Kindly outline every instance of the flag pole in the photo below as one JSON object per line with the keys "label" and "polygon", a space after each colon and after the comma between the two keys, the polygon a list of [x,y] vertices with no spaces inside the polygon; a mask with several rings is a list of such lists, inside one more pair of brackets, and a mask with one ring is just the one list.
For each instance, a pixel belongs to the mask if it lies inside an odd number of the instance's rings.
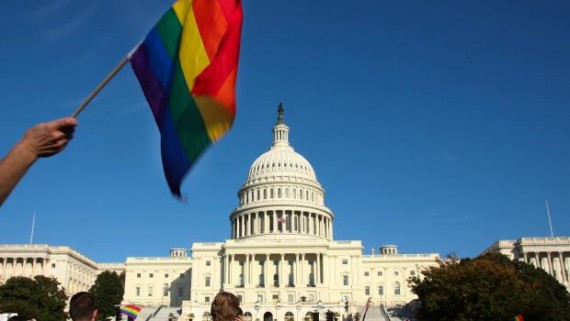
{"label": "flag pole", "polygon": [[30,245],[34,244],[33,243],[34,230],[35,224],[35,214],[36,214],[34,211],[33,216],[32,225],[30,239]]}
{"label": "flag pole", "polygon": [[76,118],[82,111],[95,97],[107,84],[124,66],[131,58],[134,53],[138,48],[142,42],[142,39],[126,56],[122,58],[122,59],[114,68],[96,88],[91,93],[72,114],[71,117]]}
{"label": "flag pole", "polygon": [[105,78],[91,93],[80,105],[73,113],[70,117],[77,118],[81,112],[95,97],[107,84],[124,66],[129,60],[131,55],[130,56],[130,52],[127,56],[125,56]]}
{"label": "flag pole", "polygon": [[551,237],[554,237],[554,235],[553,231],[551,218],[550,214],[550,210],[548,200],[547,198],[545,202],[546,203],[546,207],[547,213],[549,224]]}

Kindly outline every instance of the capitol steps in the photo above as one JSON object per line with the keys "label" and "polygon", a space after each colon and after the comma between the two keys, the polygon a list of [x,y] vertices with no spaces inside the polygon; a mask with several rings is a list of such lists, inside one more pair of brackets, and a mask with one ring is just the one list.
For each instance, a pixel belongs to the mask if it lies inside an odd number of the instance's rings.
{"label": "capitol steps", "polygon": [[[367,311],[364,320],[359,320],[362,321],[389,321],[389,320],[385,318],[380,309],[378,306],[371,306]],[[362,311],[361,314],[361,318],[364,316],[365,307],[359,307],[358,311]],[[396,320],[391,320],[394,321]]]}

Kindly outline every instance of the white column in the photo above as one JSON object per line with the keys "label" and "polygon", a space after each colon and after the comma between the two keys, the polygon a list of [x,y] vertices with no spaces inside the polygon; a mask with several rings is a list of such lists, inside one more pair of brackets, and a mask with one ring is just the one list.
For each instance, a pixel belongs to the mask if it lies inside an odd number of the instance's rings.
{"label": "white column", "polygon": [[248,285],[250,282],[249,278],[250,262],[250,255],[248,254],[246,254],[246,258],[245,258],[243,275],[244,281],[244,287]]}
{"label": "white column", "polygon": [[549,270],[549,274],[554,277],[556,277],[554,272],[553,269],[553,265],[552,261],[551,254],[550,252],[547,252],[547,258]]}
{"label": "white column", "polygon": [[32,258],[32,271],[31,273],[32,277],[36,275],[36,262],[37,258]]}
{"label": "white column", "polygon": [[253,234],[258,235],[259,233],[259,219],[258,212],[256,212],[252,214],[253,224]]}
{"label": "white column", "polygon": [[301,255],[300,268],[299,278],[300,280],[300,286],[305,287],[307,283],[305,280],[306,280],[306,277],[304,272],[305,262],[305,254],[303,253],[299,255]]}
{"label": "white column", "polygon": [[[315,261],[315,285],[317,286],[321,285],[321,254],[316,252],[317,258]],[[315,217],[316,219],[316,216]]]}
{"label": "white column", "polygon": [[229,256],[228,273],[228,284],[231,285],[233,280],[232,279],[232,267],[234,258],[233,254],[230,254]]}
{"label": "white column", "polygon": [[295,259],[293,263],[292,274],[293,272],[293,282],[295,287],[297,287],[299,286],[298,281],[298,269],[299,263],[298,265],[299,259],[299,255],[297,254],[295,254]]}
{"label": "white column", "polygon": [[284,287],[284,282],[283,278],[285,261],[283,252],[281,255],[281,259],[279,263],[279,279],[278,277],[279,283],[279,287]]}
{"label": "white column", "polygon": [[562,283],[567,282],[568,280],[565,271],[565,267],[564,265],[562,252],[559,252],[558,254],[560,266],[559,267],[561,273],[562,279]]}
{"label": "white column", "polygon": [[323,268],[324,266],[323,273],[323,284],[326,286],[330,284],[329,279],[329,274],[330,276],[329,269],[329,263],[328,256],[325,254],[323,254]]}
{"label": "white column", "polygon": [[249,214],[245,213],[247,214],[243,214],[243,228],[242,237],[244,237],[248,235],[249,231]]}
{"label": "white column", "polygon": [[[564,260],[564,273],[566,276],[566,281],[570,281],[570,257],[567,256]],[[564,258],[564,255],[563,256]]]}
{"label": "white column", "polygon": [[47,270],[48,260],[47,258],[43,258],[42,261],[42,275],[47,275],[46,268]]}
{"label": "white column", "polygon": [[318,215],[318,221],[319,237],[323,237],[324,233],[323,228],[323,223],[322,216],[320,215]]}
{"label": "white column", "polygon": [[244,216],[240,216],[240,229],[239,236],[240,238],[244,236]]}
{"label": "white column", "polygon": [[269,287],[268,282],[268,268],[270,260],[270,255],[268,254],[266,254],[266,258],[264,264],[264,285],[267,289],[268,285]]}
{"label": "white column", "polygon": [[327,221],[328,223],[328,238],[331,239],[332,239],[332,219],[329,218]]}

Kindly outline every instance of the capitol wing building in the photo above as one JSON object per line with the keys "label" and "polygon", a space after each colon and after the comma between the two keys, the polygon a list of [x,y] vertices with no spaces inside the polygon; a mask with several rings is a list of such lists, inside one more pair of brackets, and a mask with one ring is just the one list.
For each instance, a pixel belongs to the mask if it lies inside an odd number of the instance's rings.
{"label": "capitol wing building", "polygon": [[256,159],[250,169],[245,182],[239,190],[239,205],[230,215],[231,239],[214,243],[193,243],[190,258],[184,249],[172,249],[169,258],[128,258],[126,262],[126,286],[124,302],[146,306],[181,306],[183,320],[208,320],[211,301],[220,290],[232,292],[240,298],[246,318],[268,321],[304,319],[308,313],[318,312],[329,319],[355,313],[370,297],[375,304],[402,305],[416,298],[406,281],[425,267],[438,264],[439,254],[399,254],[396,245],[381,246],[377,254],[363,255],[363,246],[360,240],[334,241],[334,213],[325,205],[325,193],[311,164],[289,144],[289,128],[285,123],[281,105],[273,131],[273,141],[269,150]]}

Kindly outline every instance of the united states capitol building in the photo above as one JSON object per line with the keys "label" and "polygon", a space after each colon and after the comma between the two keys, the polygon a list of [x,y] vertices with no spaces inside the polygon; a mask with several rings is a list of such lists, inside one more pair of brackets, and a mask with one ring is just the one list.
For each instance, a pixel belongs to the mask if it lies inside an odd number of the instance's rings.
{"label": "united states capitol building", "polygon": [[[280,105],[276,124],[273,128],[273,140],[269,150],[254,161],[239,192],[239,205],[230,213],[231,237],[224,241],[212,243],[193,243],[191,249],[173,248],[166,257],[128,257],[124,263],[97,263],[70,248],[44,245],[0,245],[0,283],[15,275],[31,276],[38,275],[55,276],[65,288],[68,294],[89,289],[100,272],[110,270],[126,274],[124,303],[144,306],[147,311],[176,308],[176,317],[182,320],[209,321],[210,302],[220,290],[232,292],[240,298],[246,318],[253,320],[302,320],[315,311],[328,320],[339,319],[359,311],[369,297],[375,305],[382,304],[386,306],[404,305],[417,297],[410,290],[408,279],[419,274],[423,268],[440,264],[438,253],[400,254],[396,245],[385,245],[365,256],[361,240],[334,240],[334,213],[326,206],[325,193],[311,164],[301,155],[294,150],[289,141],[289,130]],[[552,238],[522,238],[517,241],[499,241],[485,252],[500,252],[543,268],[569,288],[570,258],[570,237]]]}

